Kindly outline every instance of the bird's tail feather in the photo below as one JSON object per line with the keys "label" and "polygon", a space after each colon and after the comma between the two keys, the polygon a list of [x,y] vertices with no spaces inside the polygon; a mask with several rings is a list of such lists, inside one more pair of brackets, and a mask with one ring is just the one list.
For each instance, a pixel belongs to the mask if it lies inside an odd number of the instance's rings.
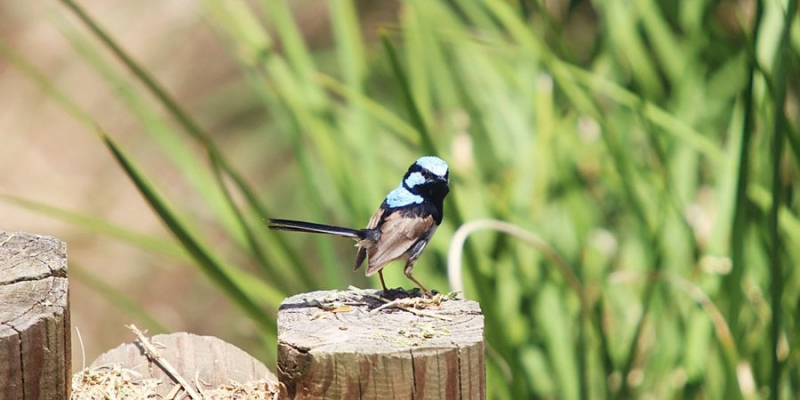
{"label": "bird's tail feather", "polygon": [[298,232],[315,233],[328,234],[357,239],[365,239],[365,230],[361,229],[353,229],[329,225],[301,221],[280,219],[268,219],[269,223],[268,227],[273,230],[294,231]]}

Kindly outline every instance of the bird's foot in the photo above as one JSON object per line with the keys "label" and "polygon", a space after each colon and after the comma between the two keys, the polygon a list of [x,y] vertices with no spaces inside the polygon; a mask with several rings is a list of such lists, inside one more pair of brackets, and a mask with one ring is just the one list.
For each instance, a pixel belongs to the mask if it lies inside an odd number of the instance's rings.
{"label": "bird's foot", "polygon": [[397,287],[399,288],[385,289],[382,294],[382,297],[391,300],[402,298],[411,298],[415,297],[432,298],[439,293],[436,291],[424,291],[417,287],[407,290],[401,287]]}

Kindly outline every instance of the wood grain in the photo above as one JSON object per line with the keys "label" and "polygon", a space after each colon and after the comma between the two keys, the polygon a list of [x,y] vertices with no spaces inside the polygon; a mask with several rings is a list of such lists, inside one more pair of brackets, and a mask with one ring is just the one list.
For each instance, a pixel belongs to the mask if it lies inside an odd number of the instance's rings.
{"label": "wood grain", "polygon": [[19,232],[11,233],[0,231],[0,399],[64,399],[69,397],[71,371],[70,326],[69,318],[66,245],[58,239]]}
{"label": "wood grain", "polygon": [[485,399],[485,369],[483,327],[483,317],[476,301],[452,300],[441,302],[440,308],[427,311],[450,320],[418,315],[394,308],[383,309],[377,312],[369,312],[383,304],[358,292],[344,291],[321,291],[297,295],[286,299],[280,307],[278,319],[278,374],[284,398],[315,399]]}
{"label": "wood grain", "polygon": [[[183,332],[153,336],[148,339],[158,350],[159,354],[171,364],[181,376],[192,383],[202,382],[202,389],[209,390],[233,381],[243,383],[265,379],[271,382],[277,382],[277,378],[259,361],[235,346],[211,336],[201,336]],[[143,379],[154,378],[164,382],[156,388],[159,395],[166,396],[174,385],[174,381],[161,368],[146,357],[140,344],[135,342],[123,344],[101,355],[91,365],[91,369],[116,365],[138,372]]]}

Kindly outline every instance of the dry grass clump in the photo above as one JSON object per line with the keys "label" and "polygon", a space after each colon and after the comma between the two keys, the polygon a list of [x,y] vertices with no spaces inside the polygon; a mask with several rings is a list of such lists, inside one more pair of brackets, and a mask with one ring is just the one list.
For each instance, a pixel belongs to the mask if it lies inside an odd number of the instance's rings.
{"label": "dry grass clump", "polygon": [[277,385],[266,380],[261,380],[242,384],[233,381],[228,384],[224,385],[212,390],[202,392],[203,399],[226,400],[240,399],[265,400],[278,400],[279,390]]}
{"label": "dry grass clump", "polygon": [[85,368],[72,376],[72,390],[71,399],[75,400],[82,399],[144,399],[157,397],[156,388],[162,383],[159,379],[145,378],[135,371],[123,368],[118,365],[93,368]]}
{"label": "dry grass clump", "polygon": [[[86,368],[74,374],[72,380],[71,400],[106,399],[176,399],[192,398],[176,383],[167,396],[159,395],[159,386],[166,383],[159,379],[142,377],[138,372],[115,365],[92,368]],[[202,390],[200,382],[196,382],[195,392],[199,394],[201,399],[212,400],[277,400],[279,392],[277,385],[266,380],[260,380],[243,384],[234,381],[210,390]]]}

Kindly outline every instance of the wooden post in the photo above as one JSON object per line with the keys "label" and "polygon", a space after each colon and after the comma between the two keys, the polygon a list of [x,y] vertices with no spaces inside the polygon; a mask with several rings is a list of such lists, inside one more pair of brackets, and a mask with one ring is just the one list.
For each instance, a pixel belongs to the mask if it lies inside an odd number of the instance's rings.
{"label": "wooden post", "polygon": [[0,231],[0,399],[68,399],[71,377],[70,322],[69,317],[66,245],[58,239],[18,232],[10,233]]}
{"label": "wooden post", "polygon": [[[153,380],[158,382],[146,395],[161,398],[169,398],[176,385],[208,395],[213,398],[228,398],[221,395],[220,387],[234,383],[240,387],[251,382],[263,382],[263,385],[250,387],[247,395],[243,389],[239,391],[239,398],[272,398],[269,394],[272,388],[277,388],[277,378],[265,365],[240,349],[215,337],[201,336],[183,332],[163,334],[144,339],[151,343],[156,354],[147,355],[150,350],[142,342],[141,338],[134,343],[126,343],[99,356],[87,370],[118,367],[133,371],[138,381]],[[77,386],[89,392],[94,389],[95,382],[91,380],[86,384]],[[107,392],[114,392],[117,388],[99,387]],[[218,397],[210,396],[216,390]],[[236,391],[221,391],[228,394]],[[98,398],[93,395],[86,398]]]}
{"label": "wooden post", "polygon": [[485,372],[483,318],[478,303],[465,300],[446,300],[437,305],[427,305],[419,314],[392,307],[376,309],[384,304],[371,296],[381,292],[370,291],[322,291],[296,295],[283,301],[278,314],[278,374],[283,398],[316,399],[485,399]]}

